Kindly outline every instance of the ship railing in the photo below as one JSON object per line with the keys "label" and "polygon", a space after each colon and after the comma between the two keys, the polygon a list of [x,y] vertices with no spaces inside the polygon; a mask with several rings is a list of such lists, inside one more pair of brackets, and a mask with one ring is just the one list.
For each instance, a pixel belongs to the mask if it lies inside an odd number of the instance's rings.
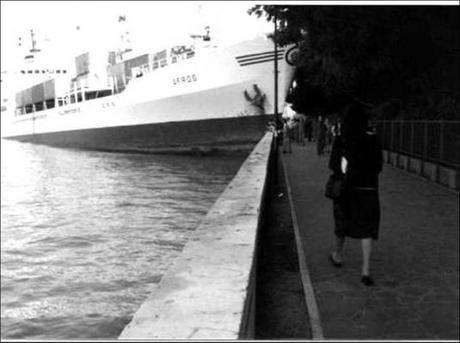
{"label": "ship railing", "polygon": [[144,74],[152,72],[160,68],[164,68],[170,64],[175,64],[182,60],[191,58],[195,56],[195,51],[188,51],[181,54],[177,54],[169,58],[156,59],[150,63],[145,64],[135,67],[131,68],[132,78],[141,78]]}

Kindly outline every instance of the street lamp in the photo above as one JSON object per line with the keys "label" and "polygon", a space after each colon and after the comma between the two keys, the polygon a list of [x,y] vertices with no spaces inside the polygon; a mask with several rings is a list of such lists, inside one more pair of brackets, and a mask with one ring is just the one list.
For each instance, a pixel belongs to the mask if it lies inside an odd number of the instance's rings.
{"label": "street lamp", "polygon": [[275,126],[278,130],[279,121],[280,122],[278,110],[278,60],[277,56],[278,52],[277,43],[277,21],[276,10],[275,8],[274,17],[274,50],[275,54],[274,63],[274,108],[275,122]]}

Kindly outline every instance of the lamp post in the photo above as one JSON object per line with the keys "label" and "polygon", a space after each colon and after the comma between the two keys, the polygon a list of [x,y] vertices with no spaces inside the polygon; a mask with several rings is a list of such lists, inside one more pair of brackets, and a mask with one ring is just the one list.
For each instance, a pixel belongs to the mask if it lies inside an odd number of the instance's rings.
{"label": "lamp post", "polygon": [[278,61],[277,57],[278,52],[277,43],[277,19],[276,10],[275,8],[274,19],[274,50],[275,54],[274,63],[274,105],[275,125],[277,129],[278,127],[279,122],[278,103]]}

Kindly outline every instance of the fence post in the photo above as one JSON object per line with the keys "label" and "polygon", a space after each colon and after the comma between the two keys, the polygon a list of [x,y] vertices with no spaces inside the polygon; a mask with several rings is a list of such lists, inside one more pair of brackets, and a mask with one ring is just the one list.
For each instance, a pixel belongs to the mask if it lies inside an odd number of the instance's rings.
{"label": "fence post", "polygon": [[412,158],[415,154],[414,153],[414,148],[415,142],[414,144],[415,136],[415,130],[414,125],[415,127],[415,121],[411,121],[411,128],[410,145],[409,150],[408,165],[407,169],[410,171],[412,168]]}
{"label": "fence post", "polygon": [[394,120],[391,120],[390,123],[390,143],[389,147],[388,160],[387,162],[391,164],[391,156],[394,152],[393,141],[394,143],[394,134],[393,136],[394,129],[393,131],[394,124]]}
{"label": "fence post", "polygon": [[403,134],[404,120],[401,120],[400,123],[399,141],[399,149],[397,157],[397,166],[402,169],[401,162],[401,156],[403,149]]}
{"label": "fence post", "polygon": [[442,121],[440,121],[440,133],[439,138],[440,136],[439,155],[439,160],[437,164],[436,162],[436,181],[439,183],[441,183],[440,176],[440,163],[444,162],[443,161],[444,151],[444,122]]}
{"label": "fence post", "polygon": [[385,120],[381,120],[383,121],[380,121],[380,127],[382,128],[382,132],[379,132],[381,144],[382,143],[382,148],[386,149],[385,134]]}
{"label": "fence post", "polygon": [[423,144],[423,153],[421,161],[421,175],[424,176],[425,172],[425,162],[427,154],[427,150],[428,130],[428,123],[425,119],[424,123],[424,127]]}

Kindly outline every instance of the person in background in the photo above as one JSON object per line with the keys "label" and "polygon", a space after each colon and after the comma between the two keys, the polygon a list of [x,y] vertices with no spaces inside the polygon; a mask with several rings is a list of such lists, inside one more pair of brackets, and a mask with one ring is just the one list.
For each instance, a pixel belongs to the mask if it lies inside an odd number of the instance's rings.
{"label": "person in background", "polygon": [[292,153],[291,140],[290,132],[290,128],[288,124],[288,120],[286,119],[284,119],[283,130],[282,129],[283,141],[283,153],[289,152],[287,153]]}
{"label": "person in background", "polygon": [[340,118],[336,118],[334,121],[332,126],[331,129],[333,140],[334,141],[336,137],[340,135]]}
{"label": "person in background", "polygon": [[332,141],[332,123],[329,117],[326,117],[324,122],[325,130],[325,144],[324,151],[327,153],[329,153],[331,149]]}
{"label": "person in background", "polygon": [[316,118],[317,119],[312,118],[312,137],[313,141],[315,141],[317,140],[318,130],[318,119]]}
{"label": "person in background", "polygon": [[326,128],[324,123],[323,118],[320,114],[318,117],[317,124],[316,133],[317,133],[316,137],[317,145],[317,155],[319,156],[323,155],[324,151],[326,136]]}
{"label": "person in background", "polygon": [[300,113],[298,115],[298,126],[299,144],[304,145],[305,145],[305,131],[306,117],[304,114]]}
{"label": "person in background", "polygon": [[291,141],[298,142],[299,142],[298,132],[299,134],[298,127],[299,123],[298,119],[294,116],[294,117],[288,119],[288,124],[290,131],[291,137]]}
{"label": "person in background", "polygon": [[334,202],[334,211],[336,245],[335,249],[330,255],[330,259],[335,266],[341,267],[343,259],[343,249],[346,237],[360,239],[362,248],[362,271],[361,282],[367,286],[375,285],[370,273],[370,262],[372,247],[372,242],[378,239],[380,218],[380,208],[378,188],[378,176],[382,169],[382,149],[381,144],[374,132],[368,130],[368,118],[362,107],[355,103],[349,108],[344,117],[340,135],[334,141],[328,167],[335,173],[345,173],[345,188],[340,198]]}
{"label": "person in background", "polygon": [[310,142],[311,142],[313,138],[313,120],[311,116],[309,115],[306,116],[305,129],[305,135],[309,143]]}

